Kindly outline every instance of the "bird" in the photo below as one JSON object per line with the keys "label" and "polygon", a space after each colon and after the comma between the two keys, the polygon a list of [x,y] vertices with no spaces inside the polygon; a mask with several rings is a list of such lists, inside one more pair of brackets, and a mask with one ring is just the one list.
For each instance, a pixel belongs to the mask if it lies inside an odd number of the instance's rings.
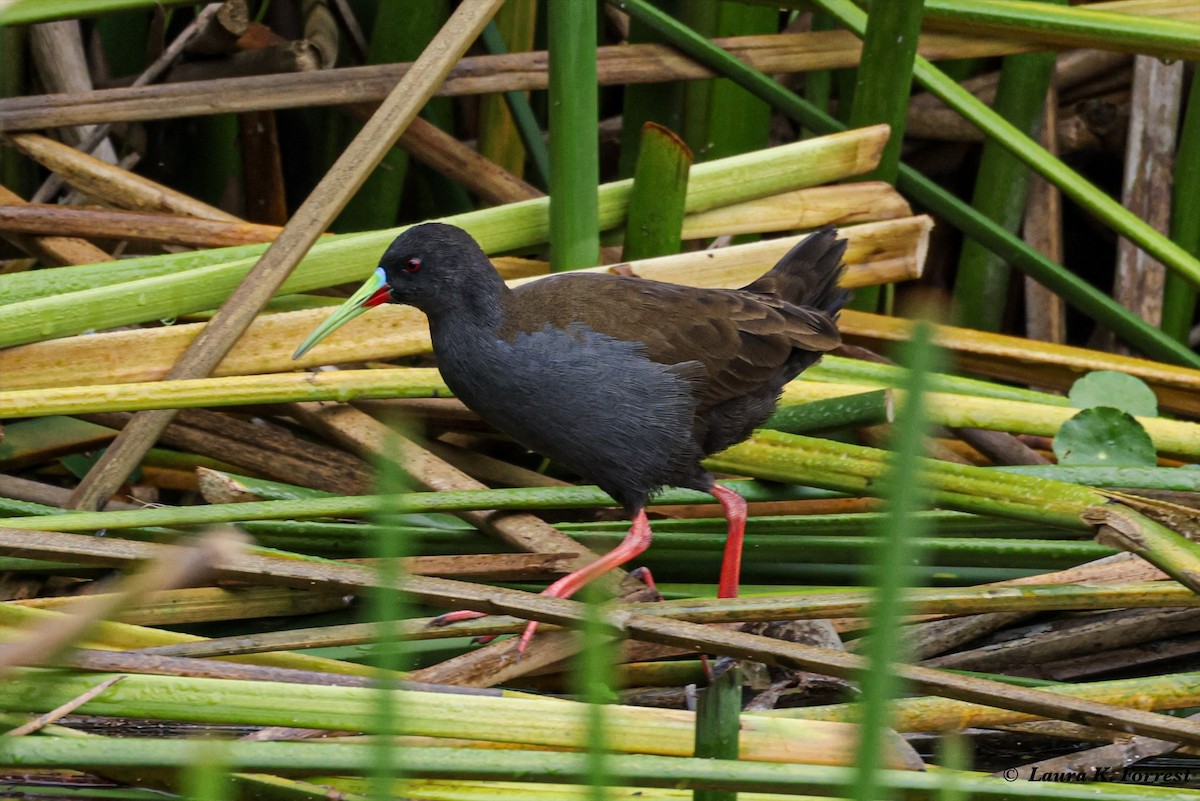
{"label": "bird", "polygon": [[[627,535],[613,551],[555,581],[542,594],[566,599],[600,575],[635,558],[649,547],[652,533],[645,509],[651,497],[665,486],[687,487],[714,495],[729,524],[717,592],[719,599],[737,596],[747,507],[741,495],[718,483],[701,460],[747,438],[775,409],[784,385],[841,343],[836,320],[850,293],[839,287],[846,242],[829,226],[796,243],[767,273],[741,289],[695,288],[613,273],[565,272],[509,289],[471,234],[448,223],[426,222],[406,229],[388,246],[371,277],[302,343],[292,358],[300,357],[333,331],[374,306],[389,302],[414,306],[427,316],[438,368],[450,390],[482,419],[525,446],[599,486],[620,504],[632,523]],[[475,618],[483,613],[462,610],[441,616],[439,623]],[[534,620],[524,631],[517,647],[523,652],[537,626]]]}

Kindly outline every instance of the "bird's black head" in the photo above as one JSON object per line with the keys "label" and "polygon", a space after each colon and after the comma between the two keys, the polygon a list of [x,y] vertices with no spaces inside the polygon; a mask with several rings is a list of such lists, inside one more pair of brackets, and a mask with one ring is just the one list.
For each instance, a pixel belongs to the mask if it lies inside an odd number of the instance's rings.
{"label": "bird's black head", "polygon": [[475,240],[465,230],[443,223],[425,223],[413,227],[400,234],[385,251],[380,261],[377,275],[384,282],[380,291],[388,293],[386,299],[375,302],[389,302],[412,305],[430,315],[468,303],[477,295],[496,291],[500,283],[492,265]]}
{"label": "bird's black head", "polygon": [[372,307],[385,303],[411,304],[431,317],[456,309],[475,310],[498,298],[504,287],[502,280],[476,241],[465,230],[443,223],[424,223],[410,228],[399,235],[386,250],[372,276],[304,341],[292,357],[297,359],[335,330]]}

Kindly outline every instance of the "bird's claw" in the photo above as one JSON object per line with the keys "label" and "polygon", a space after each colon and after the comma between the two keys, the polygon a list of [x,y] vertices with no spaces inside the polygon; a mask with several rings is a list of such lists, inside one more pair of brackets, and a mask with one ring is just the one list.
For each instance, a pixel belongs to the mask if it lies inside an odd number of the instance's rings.
{"label": "bird's claw", "polygon": [[[486,616],[486,613],[468,610],[458,610],[441,614],[428,622],[427,627],[438,627],[462,621],[478,619]],[[480,635],[472,639],[472,644],[479,645],[487,644],[495,639],[497,635]]]}
{"label": "bird's claw", "polygon": [[[441,614],[428,622],[427,627],[438,627],[468,620],[478,619],[486,616],[485,613],[469,610],[458,610]],[[518,660],[523,655],[538,625],[537,621],[530,621],[517,642]],[[483,645],[492,642],[498,635],[490,634],[477,636],[472,640],[473,644]]]}
{"label": "bird's claw", "polygon": [[[485,613],[468,610],[459,610],[442,614],[432,619],[427,625],[433,627],[484,617]],[[571,574],[564,579],[560,579],[539,594],[545,597],[562,598],[570,598],[578,588],[569,581],[576,574]],[[538,621],[529,621],[517,641],[516,648],[518,662],[522,658],[538,627]],[[640,567],[629,573],[644,583],[657,597],[661,601],[662,597],[648,568]],[[482,635],[473,639],[472,643],[481,645],[493,641],[497,635]]]}
{"label": "bird's claw", "polygon": [[532,639],[538,625],[538,621],[529,621],[521,635],[517,644],[517,648],[518,660],[523,657],[528,645]]}
{"label": "bird's claw", "polygon": [[658,589],[652,574],[648,567],[642,566],[630,571],[629,575],[641,581],[655,596],[657,601],[665,600],[662,594]]}
{"label": "bird's claw", "polygon": [[430,620],[426,627],[439,627],[462,621],[481,618],[486,616],[485,613],[469,610],[457,610],[439,615]]}

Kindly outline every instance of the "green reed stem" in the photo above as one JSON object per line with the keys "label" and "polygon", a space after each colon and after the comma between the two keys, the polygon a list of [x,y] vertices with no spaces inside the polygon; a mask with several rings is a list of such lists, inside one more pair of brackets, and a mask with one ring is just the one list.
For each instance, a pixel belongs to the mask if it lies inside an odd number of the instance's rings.
{"label": "green reed stem", "polygon": [[[447,18],[448,10],[443,2],[379,3],[376,8],[367,56],[367,64],[375,64],[414,60]],[[341,231],[359,231],[392,227],[398,222],[405,182],[410,164],[409,152],[395,146],[384,157],[338,216],[334,229]]]}
{"label": "green reed stem", "polygon": [[[386,733],[397,730],[402,713],[397,700],[398,676],[407,668],[408,642],[399,629],[399,621],[413,615],[406,598],[398,588],[402,578],[399,560],[410,553],[410,538],[397,535],[394,529],[399,510],[394,507],[375,514],[376,532],[373,538],[373,555],[377,560],[379,584],[370,591],[366,613],[375,626],[377,635],[372,645],[373,661],[376,668],[375,687],[389,692],[379,692],[375,709],[376,734],[372,736],[374,763],[371,770],[370,796],[377,801],[389,801],[393,784],[402,773],[405,749],[398,747]],[[407,487],[407,481],[401,466],[390,456],[378,460],[376,466],[378,489],[386,497],[397,498]],[[398,450],[398,435],[389,429],[382,453],[393,454]]]}
{"label": "green reed stem", "polygon": [[[816,108],[827,113],[829,112],[833,86],[833,70],[812,70],[804,74],[804,98]],[[830,15],[817,11],[812,13],[811,22],[811,30],[815,32],[831,30],[835,27]],[[802,136],[812,136],[814,132],[805,128],[802,132]]]}
{"label": "green reed stem", "polygon": [[[648,755],[621,755],[612,757],[625,785],[637,787],[706,788],[740,791],[832,796],[845,786],[854,768],[821,765],[732,762]],[[183,768],[195,751],[187,740],[143,738],[135,749],[119,738],[25,738],[0,741],[0,761],[9,766],[78,769],[120,767]],[[584,755],[550,751],[443,748],[414,748],[410,761],[417,776],[461,782],[506,780],[538,784],[571,782],[584,774]],[[331,775],[353,775],[362,772],[369,756],[362,744],[307,742],[234,742],[229,744],[230,764],[235,770],[260,773],[323,771]],[[1041,801],[1146,801],[1147,787],[1139,785],[1085,785],[1014,781],[966,773],[953,781],[976,801],[1009,801],[1014,798]],[[882,784],[896,796],[925,801],[948,781],[941,772],[888,770],[881,773]],[[1152,788],[1155,801],[1195,801],[1194,790],[1164,786]],[[487,791],[498,799],[493,786]]]}
{"label": "green reed stem", "polygon": [[[706,118],[701,128],[704,136],[701,140],[688,139],[698,161],[708,161],[764,148],[769,142],[771,106],[728,79],[719,78],[713,80],[689,83],[697,88],[707,88],[707,96],[702,107]],[[714,3],[690,3],[691,6],[714,6],[716,14],[713,24],[713,35],[720,37],[772,34],[777,32],[778,14],[774,8],[757,8],[743,3],[725,0]]]}
{"label": "green reed stem", "polygon": [[689,171],[693,156],[685,143],[669,129],[649,121],[642,129],[641,141],[627,217],[622,259],[628,261],[678,253],[680,249]]}
{"label": "green reed stem", "polygon": [[[622,131],[618,161],[618,178],[629,178],[633,176],[641,142],[641,133],[646,123],[653,122],[673,131],[683,131],[683,116],[685,87],[698,82],[670,81],[655,83],[625,85],[623,92]],[[631,19],[627,41],[631,44],[660,43],[661,39],[637,19]],[[679,18],[685,11],[684,0],[650,0],[667,15]]]}
{"label": "green reed stem", "polygon": [[[1181,247],[1193,254],[1200,256],[1200,81],[1193,78],[1185,111],[1174,166],[1174,178],[1170,225],[1171,238]],[[1165,332],[1186,345],[1194,322],[1197,303],[1197,290],[1175,272],[1167,274],[1164,290],[1162,327]]]}
{"label": "green reed stem", "polygon": [[549,63],[550,195],[550,261],[552,270],[559,271],[596,265],[599,254],[599,210],[597,200],[599,173],[597,133],[598,123],[598,92],[596,60],[597,42],[597,20],[595,0],[577,0],[571,3],[549,3],[547,9]]}
{"label": "green reed stem", "polygon": [[882,791],[879,774],[889,732],[889,703],[903,692],[903,685],[890,669],[893,664],[905,661],[901,622],[906,610],[905,595],[912,582],[912,566],[921,559],[914,542],[927,533],[923,519],[916,514],[931,501],[920,466],[929,422],[923,411],[923,395],[928,390],[929,374],[936,369],[937,352],[932,342],[932,325],[921,320],[913,329],[902,360],[907,367],[904,402],[893,428],[893,458],[881,481],[888,514],[876,533],[881,545],[876,549],[872,573],[875,596],[866,655],[870,666],[861,681],[862,697],[862,717],[857,765],[852,796],[863,801],[875,801]]}
{"label": "green reed stem", "polygon": [[892,395],[888,390],[882,389],[869,392],[785,405],[780,405],[762,427],[793,433],[804,433],[876,425],[888,421]]}
{"label": "green reed stem", "polygon": [[582,594],[586,604],[585,617],[581,628],[582,648],[575,661],[577,695],[586,705],[586,751],[587,783],[590,789],[589,798],[593,801],[607,801],[610,797],[608,788],[612,783],[612,766],[608,751],[610,738],[605,705],[613,700],[612,684],[613,676],[612,658],[618,647],[604,623],[602,604],[605,599],[603,592],[595,583],[584,587]]}
{"label": "green reed stem", "polygon": [[862,55],[857,71],[853,100],[848,120],[848,127],[856,128],[879,123],[888,123],[892,131],[879,165],[867,178],[894,183],[897,177],[912,79],[912,73],[921,24],[923,0],[896,3],[877,3],[872,6],[864,34]]}
{"label": "green reed stem", "polygon": [[[524,153],[527,161],[526,165],[532,172],[532,183],[542,187],[549,187],[550,163],[549,152],[542,132],[528,98],[524,92],[516,91],[504,92],[505,100],[524,149]],[[496,55],[508,52],[498,27],[494,21],[484,28],[482,40],[490,53]],[[497,15],[498,20],[510,6],[506,4]]]}
{"label": "green reed stem", "polygon": [[219,740],[198,740],[193,743],[193,756],[182,772],[182,784],[183,796],[190,801],[223,801],[229,797],[231,788],[225,761],[227,745]]}
{"label": "green reed stem", "polygon": [[[963,242],[955,284],[955,297],[962,318],[970,327],[999,332],[1007,304],[1010,269],[1005,261],[972,238]],[[1052,79],[1056,54],[1052,51],[1011,55],[1004,58],[993,109],[1027,136],[1036,138],[1043,119],[1046,95]],[[1019,230],[1023,217],[1030,179],[1029,168],[990,138],[985,141],[973,193],[972,204],[978,212],[1014,234]]]}
{"label": "green reed stem", "polygon": [[[696,740],[694,753],[697,758],[736,760],[739,754],[739,729],[742,704],[742,681],[740,667],[735,663],[699,694],[696,709]],[[734,792],[697,789],[693,793],[693,801],[736,801],[738,795]]]}
{"label": "green reed stem", "polygon": [[[870,178],[895,183],[899,166],[912,80],[912,71],[920,29],[923,0],[910,0],[910,2],[877,3],[872,8],[863,42],[862,56],[855,74],[855,86],[847,124],[851,129],[878,123],[887,123],[891,128],[891,135],[884,149],[879,166],[870,174]],[[878,311],[882,288],[873,286],[857,290],[850,304],[852,308],[868,311]]]}
{"label": "green reed stem", "polygon": [[195,0],[25,0],[0,6],[0,26],[19,25],[111,13],[123,11],[177,5],[193,5]]}
{"label": "green reed stem", "polygon": [[1064,49],[1072,47],[1093,47],[1154,55],[1166,59],[1192,59],[1200,46],[1200,31],[1192,20],[1136,16],[1113,10],[1079,7],[1061,8],[1043,1],[1014,3],[1001,0],[927,0],[927,15],[933,28],[952,22],[955,30],[969,30],[972,35],[992,35],[1001,37],[1026,33]]}

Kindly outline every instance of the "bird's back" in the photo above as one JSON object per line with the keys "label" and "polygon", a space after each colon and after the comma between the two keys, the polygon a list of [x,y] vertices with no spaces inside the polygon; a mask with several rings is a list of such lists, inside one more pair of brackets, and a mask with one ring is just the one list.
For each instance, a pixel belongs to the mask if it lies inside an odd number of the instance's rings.
{"label": "bird's back", "polygon": [[[838,286],[845,243],[828,227],[798,243],[767,273],[741,290],[699,289],[626,276],[566,273],[521,286],[508,297],[509,320],[534,320],[560,328],[575,325],[620,339],[637,341],[651,361],[672,365],[695,363],[704,369],[693,371],[697,410],[692,435],[699,449],[709,455],[743,439],[772,413],[783,385],[841,342],[834,320],[850,295]],[[513,325],[500,336],[510,338],[521,330]]]}

